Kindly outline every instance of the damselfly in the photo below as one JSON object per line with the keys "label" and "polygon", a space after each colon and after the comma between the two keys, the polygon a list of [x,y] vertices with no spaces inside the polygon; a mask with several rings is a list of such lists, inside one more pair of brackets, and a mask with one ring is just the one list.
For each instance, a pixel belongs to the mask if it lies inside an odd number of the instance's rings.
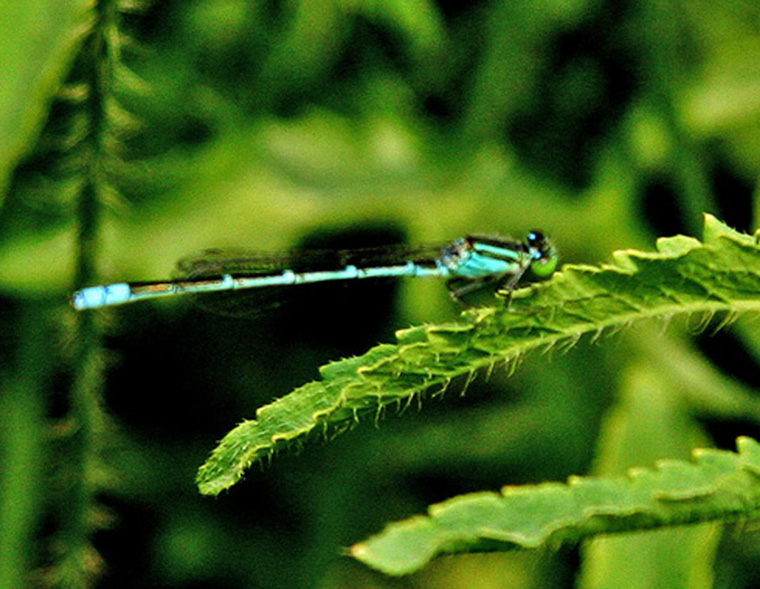
{"label": "damselfly", "polygon": [[157,282],[118,283],[85,288],[74,293],[71,304],[79,310],[111,306],[160,297],[272,287],[369,278],[434,276],[448,278],[447,284],[454,300],[489,284],[505,288],[509,296],[528,268],[539,277],[547,277],[553,273],[558,261],[556,250],[548,239],[539,231],[530,231],[523,242],[509,240],[501,237],[468,236],[441,246],[369,248],[365,249],[320,251],[306,250],[285,254],[269,254],[234,251],[210,250],[179,262],[180,278]]}

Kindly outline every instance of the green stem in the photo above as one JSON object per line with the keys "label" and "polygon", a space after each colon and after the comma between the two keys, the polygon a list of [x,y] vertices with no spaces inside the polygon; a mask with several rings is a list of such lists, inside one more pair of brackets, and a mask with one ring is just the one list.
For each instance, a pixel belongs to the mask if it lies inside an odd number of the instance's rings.
{"label": "green stem", "polygon": [[[107,417],[102,407],[103,364],[101,360],[102,342],[95,315],[91,313],[77,314],[75,337],[75,360],[69,420],[74,429],[69,447],[71,485],[67,490],[61,516],[60,543],[62,552],[57,581],[61,586],[90,587],[100,572],[100,559],[92,546],[91,537],[96,528],[92,516],[96,506],[95,495],[99,488],[98,482],[99,458]],[[110,34],[115,18],[115,3],[111,0],[98,0],[95,7],[96,18],[91,33],[84,42],[82,54],[86,69],[85,76],[89,91],[85,106],[89,130],[83,146],[84,151],[83,184],[77,208],[79,227],[77,243],[78,253],[75,278],[77,287],[91,282],[96,273],[101,194],[107,182],[105,172],[107,153],[106,139],[108,131],[106,103],[110,88],[113,64],[110,52]]]}
{"label": "green stem", "polygon": [[27,304],[22,308],[18,328],[21,338],[16,360],[15,377],[8,379],[0,394],[0,413],[3,425],[0,429],[0,446],[3,450],[0,465],[0,565],[0,587],[25,587],[33,555],[31,549],[33,539],[39,525],[42,497],[38,491],[43,487],[44,441],[46,429],[43,400],[49,384],[54,354],[51,333],[51,321],[41,304]]}
{"label": "green stem", "polygon": [[644,19],[649,25],[648,32],[645,38],[648,49],[644,53],[648,58],[648,85],[650,100],[661,117],[672,143],[670,159],[674,178],[674,186],[679,196],[678,203],[681,208],[688,233],[699,234],[702,212],[715,212],[715,203],[705,168],[694,140],[689,135],[680,119],[676,97],[681,94],[681,80],[685,62],[677,53],[681,45],[677,28],[681,22],[673,7],[655,0],[650,0],[642,5]]}

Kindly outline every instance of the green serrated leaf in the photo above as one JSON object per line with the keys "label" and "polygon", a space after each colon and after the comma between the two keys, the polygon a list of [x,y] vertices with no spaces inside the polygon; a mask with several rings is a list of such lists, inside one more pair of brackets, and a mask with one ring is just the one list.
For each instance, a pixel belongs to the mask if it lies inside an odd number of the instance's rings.
{"label": "green serrated leaf", "polygon": [[378,415],[387,405],[401,407],[431,387],[446,388],[452,379],[501,362],[513,362],[529,351],[574,343],[583,335],[629,324],[635,320],[695,313],[737,312],[760,310],[760,249],[752,237],[738,234],[708,215],[705,220],[706,236],[704,243],[683,236],[658,241],[660,251],[651,253],[628,250],[614,254],[615,264],[600,267],[567,265],[549,281],[515,292],[509,308],[482,308],[463,313],[461,323],[423,326],[399,332],[397,345],[380,345],[361,356],[332,363],[321,369],[322,380],[304,386],[257,411],[256,420],[243,423],[228,433],[198,472],[197,483],[202,494],[216,494],[238,481],[247,467],[276,451],[281,446],[328,429],[349,427],[362,414]]}
{"label": "green serrated leaf", "polygon": [[531,548],[563,542],[575,542],[594,535],[648,529],[716,520],[727,520],[753,516],[760,508],[760,479],[757,474],[760,445],[750,438],[739,438],[737,453],[707,449],[694,451],[694,462],[661,461],[655,470],[643,469],[630,470],[627,477],[607,478],[570,478],[567,484],[547,483],[534,486],[506,487],[499,493],[480,493],[458,497],[430,507],[428,517],[419,516],[389,525],[383,532],[350,548],[350,555],[370,566],[390,575],[408,574],[423,568],[435,555],[500,549]]}
{"label": "green serrated leaf", "polygon": [[[688,402],[682,393],[683,381],[666,366],[660,366],[644,358],[625,369],[615,405],[605,418],[598,440],[594,473],[598,476],[620,476],[636,465],[651,464],[665,457],[687,459],[694,448],[708,443],[701,428],[686,406]],[[623,577],[630,589],[675,586],[712,587],[713,555],[720,537],[711,524],[696,526],[662,529],[654,533],[601,536],[584,543],[581,574],[578,583],[578,588],[589,589],[616,586]],[[712,493],[709,485],[683,487],[675,493],[672,488],[662,498],[695,499]],[[671,460],[667,471],[672,479],[684,476],[679,472],[690,464]],[[695,367],[686,363],[686,369]]]}
{"label": "green serrated leaf", "polygon": [[725,238],[749,245],[756,245],[756,241],[754,237],[749,235],[738,232],[720,221],[714,216],[709,214],[705,214],[705,218],[703,238],[706,243],[715,243],[720,239]]}

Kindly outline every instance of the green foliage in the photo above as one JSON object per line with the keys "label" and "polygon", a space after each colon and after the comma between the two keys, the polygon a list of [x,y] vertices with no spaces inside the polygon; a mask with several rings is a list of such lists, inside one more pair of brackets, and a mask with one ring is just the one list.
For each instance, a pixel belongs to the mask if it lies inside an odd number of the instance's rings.
{"label": "green foliage", "polygon": [[[3,43],[0,49],[0,62],[4,63],[3,82],[0,86],[0,112],[4,113],[0,119],[0,195],[4,195],[13,169],[28,152],[37,134],[51,96],[55,93],[64,77],[68,63],[80,37],[87,29],[88,12],[86,0],[79,0],[62,5],[54,1],[40,0],[28,2],[11,2],[6,5],[0,18],[0,37],[15,41]],[[40,43],[39,38],[44,38],[46,43]]]}
{"label": "green foliage", "polygon": [[738,443],[739,454],[703,449],[694,451],[695,463],[671,460],[658,462],[656,470],[632,469],[626,478],[595,478],[571,477],[567,484],[547,483],[535,486],[504,487],[500,493],[483,493],[461,496],[430,507],[429,514],[389,525],[382,533],[352,547],[350,555],[390,575],[408,574],[420,569],[436,555],[477,551],[509,550],[516,547],[535,548],[544,545],[555,546],[562,542],[574,543],[588,536],[704,522],[718,519],[730,521],[755,517],[760,507],[760,444],[749,438],[739,438]]}
{"label": "green foliage", "polygon": [[[479,539],[444,543],[445,553],[486,548],[491,554],[416,561],[404,587],[495,587],[756,587],[760,551],[752,525],[735,529],[720,522],[753,516],[754,478],[746,440],[737,455],[709,450],[687,465],[694,448],[733,449],[737,436],[757,437],[760,337],[751,313],[757,306],[757,245],[747,234],[757,226],[759,10],[744,0],[709,2],[506,0],[458,4],[411,1],[176,2],[31,0],[6,3],[0,17],[0,478],[0,586],[80,586],[371,587],[396,583],[340,555],[339,548],[434,505],[531,500],[551,489],[546,513],[520,525],[559,524],[533,531],[534,550],[504,550],[521,542]],[[250,321],[205,315],[178,300],[76,315],[67,303],[74,288],[103,282],[168,278],[176,260],[209,247],[288,249],[331,234],[338,247],[447,241],[474,231],[519,236],[540,228],[556,241],[566,265],[553,279],[518,292],[509,308],[475,309],[458,316],[440,283],[409,280],[394,289],[376,283],[306,294],[305,302]],[[588,512],[554,512],[579,494],[610,487],[609,515],[594,515],[603,502],[591,497]],[[198,493],[192,477],[222,432],[258,407],[257,417],[229,433],[199,473],[203,492],[220,495],[213,501]],[[637,492],[661,485],[664,474],[682,495],[643,494],[635,508],[617,514]],[[711,211],[702,242],[684,236],[659,240],[656,253],[646,253],[655,235],[700,234],[703,211]],[[414,535],[436,531],[432,518],[413,518]],[[602,536],[595,532],[634,531],[656,523],[662,530]],[[415,553],[398,544],[397,567]],[[472,493],[512,485],[507,495]],[[624,477],[631,467],[666,466]],[[554,547],[582,539],[579,552]],[[317,378],[276,402],[271,398]],[[747,502],[735,509],[731,505],[744,490]]]}
{"label": "green foliage", "polygon": [[[44,193],[52,218],[66,210],[77,212],[75,272],[77,284],[93,281],[100,234],[101,204],[113,187],[108,169],[115,160],[116,131],[123,126],[123,117],[117,116],[114,93],[119,45],[116,2],[107,1],[92,5],[73,1],[63,9],[40,1],[16,8],[3,24],[21,27],[34,40],[49,35],[48,42],[13,45],[11,78],[17,86],[15,95],[6,92],[0,99],[7,113],[0,125],[14,124],[14,130],[2,129],[4,154],[0,154],[0,190],[4,191],[8,173],[26,156],[33,193]],[[36,395],[40,404],[57,368],[55,355],[50,352],[52,345],[63,338],[58,311],[52,305],[35,302],[21,308],[28,339],[20,355],[21,373],[30,375],[10,387],[6,419],[28,426],[24,436],[8,439],[10,447],[19,451],[18,456],[10,454],[9,465],[21,463],[30,472],[21,477],[11,470],[10,477],[16,479],[4,495],[11,506],[13,498],[35,495],[42,480],[68,480],[40,500],[55,506],[46,515],[56,521],[54,547],[36,557],[37,581],[50,586],[91,587],[103,573],[103,561],[93,544],[93,535],[106,526],[108,517],[98,498],[113,476],[103,457],[110,420],[103,408],[103,355],[102,332],[96,317],[78,316],[66,339],[71,369],[66,374],[71,384],[65,411],[53,437],[47,430],[42,407],[21,398]],[[0,543],[13,548],[0,555],[0,585],[9,586],[27,582],[31,576],[24,566],[32,554],[18,543],[18,538],[30,542],[36,529],[21,525],[7,530]],[[7,237],[23,230],[25,222],[13,224],[14,214],[26,205],[18,187],[18,171],[13,198],[3,204],[2,224]],[[60,113],[54,122],[49,121],[40,143],[30,143],[49,101]],[[56,451],[62,454],[46,472],[40,466]],[[21,501],[39,509],[35,501]],[[45,445],[45,440],[54,437],[54,444]],[[17,508],[3,510],[12,516]]]}
{"label": "green foliage", "polygon": [[528,351],[575,343],[582,335],[625,326],[633,321],[655,317],[668,318],[677,314],[760,311],[760,248],[753,237],[736,233],[708,214],[705,221],[704,242],[682,236],[658,240],[658,253],[628,251],[616,252],[614,265],[598,268],[586,266],[567,266],[550,281],[515,293],[513,305],[501,308],[478,309],[464,313],[465,323],[423,326],[399,332],[397,345],[381,345],[358,357],[329,364],[321,369],[322,380],[308,384],[257,411],[257,420],[242,422],[224,438],[199,471],[197,481],[202,494],[216,494],[236,483],[251,464],[269,456],[274,450],[315,432],[347,426],[362,413],[378,414],[388,405],[402,406],[411,403],[413,396],[435,386],[445,389],[455,376],[468,376],[498,362],[512,362]]}

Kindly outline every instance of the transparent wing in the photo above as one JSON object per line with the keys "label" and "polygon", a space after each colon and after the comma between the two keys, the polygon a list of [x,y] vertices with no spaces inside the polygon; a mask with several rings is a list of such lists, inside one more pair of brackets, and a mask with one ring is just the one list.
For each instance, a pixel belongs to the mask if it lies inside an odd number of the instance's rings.
{"label": "transparent wing", "polygon": [[[220,277],[226,274],[237,276],[262,276],[279,274],[286,270],[302,272],[339,270],[351,265],[361,268],[395,265],[411,261],[421,264],[434,265],[446,244],[411,247],[402,245],[344,250],[294,250],[279,252],[265,252],[241,249],[219,249],[207,250],[180,260],[175,271],[175,277],[179,280]],[[271,311],[279,307],[295,305],[302,310],[319,312],[320,302],[346,297],[346,292],[355,293],[357,298],[363,298],[370,292],[363,289],[372,288],[365,280],[341,280],[291,286],[273,286],[193,295],[194,302],[200,307],[220,315],[235,317],[254,317]],[[377,288],[379,282],[387,282],[393,279],[368,279]]]}
{"label": "transparent wing", "polygon": [[265,275],[279,273],[286,270],[297,272],[333,270],[339,270],[351,265],[361,268],[393,265],[411,261],[422,264],[434,264],[447,244],[412,246],[403,245],[345,250],[313,250],[307,249],[278,252],[264,252],[240,249],[210,249],[182,259],[177,265],[175,274],[177,278],[197,278],[219,276],[226,274],[237,275]]}

